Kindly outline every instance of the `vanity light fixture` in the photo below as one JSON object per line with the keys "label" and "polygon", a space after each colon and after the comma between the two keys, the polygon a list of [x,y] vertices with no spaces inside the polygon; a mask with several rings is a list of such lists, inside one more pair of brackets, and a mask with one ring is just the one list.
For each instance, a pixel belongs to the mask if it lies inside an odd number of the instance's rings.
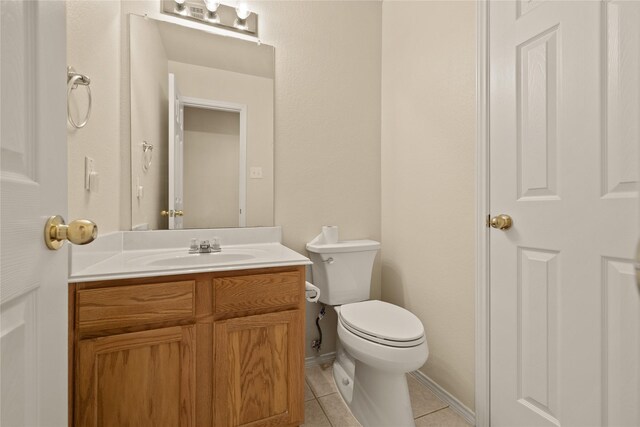
{"label": "vanity light fixture", "polygon": [[205,6],[208,11],[213,14],[215,14],[217,11],[220,5],[220,3],[212,0],[204,0]]}
{"label": "vanity light fixture", "polygon": [[250,11],[245,3],[239,3],[236,8],[213,0],[162,0],[162,12],[168,14],[195,21],[209,25],[237,32],[254,36],[258,36],[258,18],[257,14]]}
{"label": "vanity light fixture", "polygon": [[209,13],[207,14],[206,18],[208,22],[215,24],[219,24],[220,22],[220,18],[217,12],[220,6],[220,3],[216,1],[212,0],[204,0],[205,6]]}
{"label": "vanity light fixture", "polygon": [[249,17],[251,13],[248,9],[246,5],[242,4],[235,8],[237,18],[240,20],[244,21]]}
{"label": "vanity light fixture", "polygon": [[240,4],[235,10],[237,18],[234,22],[234,26],[235,28],[243,30],[247,28],[247,24],[246,20],[247,20],[251,13],[248,9],[246,5]]}
{"label": "vanity light fixture", "polygon": [[216,1],[212,0],[204,0],[205,6],[209,13],[207,14],[206,19],[211,23],[215,24],[219,24],[220,22],[220,18],[217,12],[220,6],[220,3]]}

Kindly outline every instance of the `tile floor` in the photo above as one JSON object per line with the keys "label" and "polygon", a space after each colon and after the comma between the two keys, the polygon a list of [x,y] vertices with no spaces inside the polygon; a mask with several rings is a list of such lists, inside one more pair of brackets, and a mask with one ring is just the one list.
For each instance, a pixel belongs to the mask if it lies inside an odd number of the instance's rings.
{"label": "tile floor", "polygon": [[[360,425],[351,413],[339,394],[333,379],[331,364],[326,365],[315,365],[306,368],[305,399],[305,422],[304,427],[356,427]],[[410,375],[407,375],[414,417],[417,427],[427,426],[450,427],[469,427],[468,423],[453,411],[442,401]]]}

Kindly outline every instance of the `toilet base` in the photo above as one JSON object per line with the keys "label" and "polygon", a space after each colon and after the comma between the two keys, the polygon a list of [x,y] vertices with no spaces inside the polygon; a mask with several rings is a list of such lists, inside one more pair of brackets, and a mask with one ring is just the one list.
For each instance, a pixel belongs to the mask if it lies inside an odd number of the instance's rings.
{"label": "toilet base", "polygon": [[354,383],[355,361],[352,356],[347,353],[342,346],[339,340],[337,341],[336,356],[333,366],[333,375],[335,383],[342,397],[349,406],[352,400]]}
{"label": "toilet base", "polygon": [[[355,374],[352,378],[348,374],[349,367],[348,362],[354,359],[348,358],[336,358],[333,368],[333,374],[338,390],[357,420],[365,427],[415,427],[406,377],[404,373],[392,373],[384,372],[355,360]],[[347,366],[343,368],[343,365],[346,360]]]}

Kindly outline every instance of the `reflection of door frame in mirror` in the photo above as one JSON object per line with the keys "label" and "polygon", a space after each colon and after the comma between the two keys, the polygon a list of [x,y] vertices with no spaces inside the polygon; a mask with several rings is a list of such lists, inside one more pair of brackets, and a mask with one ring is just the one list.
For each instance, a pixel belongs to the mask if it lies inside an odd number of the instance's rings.
{"label": "reflection of door frame in mirror", "polygon": [[239,104],[222,101],[188,97],[182,97],[183,105],[187,107],[207,109],[213,110],[239,113],[239,194],[239,227],[246,227],[246,169],[247,147],[247,105],[243,104]]}

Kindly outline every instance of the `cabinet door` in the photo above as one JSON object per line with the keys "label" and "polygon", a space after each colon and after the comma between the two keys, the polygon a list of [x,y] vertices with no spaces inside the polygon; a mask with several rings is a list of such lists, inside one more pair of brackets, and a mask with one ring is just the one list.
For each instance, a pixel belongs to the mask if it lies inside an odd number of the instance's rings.
{"label": "cabinet door", "polygon": [[75,426],[193,426],[195,403],[194,389],[195,381],[195,325],[166,328],[91,339],[80,340],[78,345],[76,387]]}
{"label": "cabinet door", "polygon": [[304,415],[303,365],[304,353],[304,335],[302,310],[280,312],[236,318],[214,323],[215,337],[215,362],[214,366],[215,400],[214,408],[215,426],[250,426],[254,427],[295,425],[302,424]]}

